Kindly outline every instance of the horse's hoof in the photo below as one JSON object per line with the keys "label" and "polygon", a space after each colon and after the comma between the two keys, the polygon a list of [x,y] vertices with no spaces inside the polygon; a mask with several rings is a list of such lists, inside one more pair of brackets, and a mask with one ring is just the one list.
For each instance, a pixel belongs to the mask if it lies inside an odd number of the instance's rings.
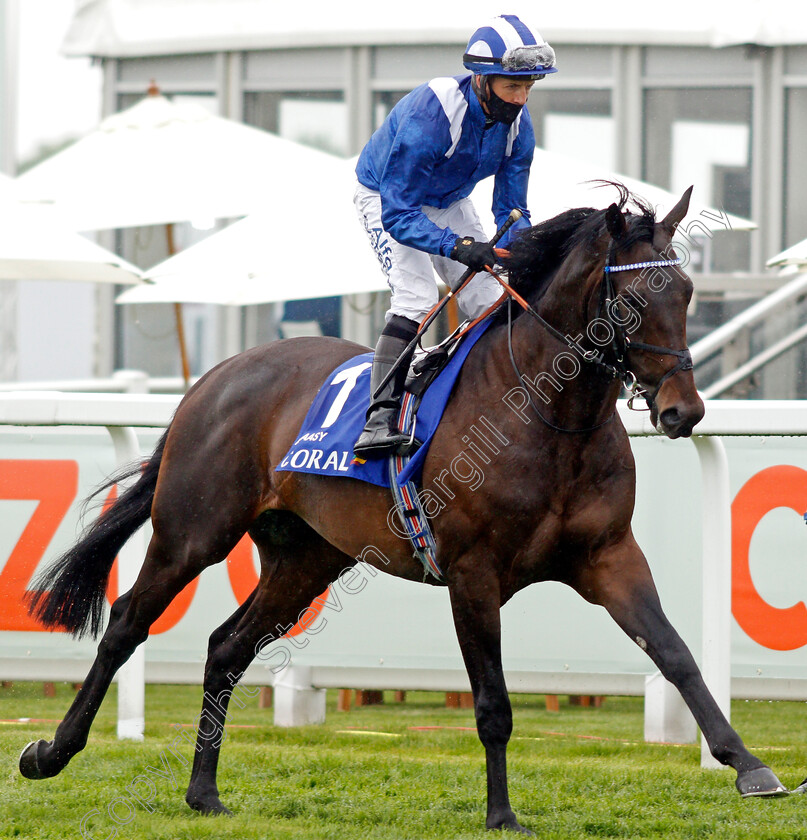
{"label": "horse's hoof", "polygon": [[511,823],[506,823],[490,828],[489,830],[507,831],[508,832],[519,833],[525,836],[535,836],[535,833],[516,822],[509,822]]}
{"label": "horse's hoof", "polygon": [[224,805],[218,797],[196,798],[186,796],[186,802],[190,808],[205,816],[233,816],[232,812]]}
{"label": "horse's hoof", "polygon": [[535,836],[533,832],[520,824],[511,812],[511,815],[498,820],[496,819],[488,819],[486,827],[489,830],[505,831],[522,834],[526,836]]}
{"label": "horse's hoof", "polygon": [[19,759],[19,768],[22,775],[26,778],[34,780],[49,778],[57,773],[47,773],[41,769],[38,760],[38,753],[43,746],[47,746],[48,742],[40,739],[28,743],[21,752]]}
{"label": "horse's hoof", "polygon": [[743,798],[756,797],[776,797],[788,795],[789,792],[770,769],[764,766],[756,769],[743,772],[738,775],[736,782],[737,788]]}
{"label": "horse's hoof", "polygon": [[805,779],[800,785],[791,791],[791,793],[796,794],[807,794],[807,779]]}

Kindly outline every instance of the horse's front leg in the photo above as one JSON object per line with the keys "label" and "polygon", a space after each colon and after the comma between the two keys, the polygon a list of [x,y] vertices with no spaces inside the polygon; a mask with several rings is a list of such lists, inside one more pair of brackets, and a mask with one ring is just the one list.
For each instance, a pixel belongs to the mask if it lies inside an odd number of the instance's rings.
{"label": "horse's front leg", "polygon": [[689,649],[667,619],[662,609],[647,561],[629,533],[621,543],[604,550],[581,570],[575,586],[585,598],[604,607],[629,637],[647,653],[666,679],[676,686],[692,713],[706,740],[712,755],[722,764],[732,766],[737,772],[736,786],[743,796],[776,796],[787,792],[774,773],[746,748],[739,736],[729,723],[711,694]]}
{"label": "horse's front leg", "polygon": [[486,828],[491,829],[506,829],[527,834],[533,834],[519,824],[510,804],[507,784],[506,751],[512,728],[512,711],[504,679],[501,656],[500,605],[500,591],[497,577],[486,569],[478,557],[463,571],[451,570],[448,585],[456,631],[473,692],[474,708],[478,734],[486,753],[487,789],[487,809]]}

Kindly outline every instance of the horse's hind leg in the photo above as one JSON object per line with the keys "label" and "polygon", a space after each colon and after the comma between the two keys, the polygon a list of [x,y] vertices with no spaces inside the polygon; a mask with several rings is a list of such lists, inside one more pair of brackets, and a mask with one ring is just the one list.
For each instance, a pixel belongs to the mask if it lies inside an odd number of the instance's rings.
{"label": "horse's hind leg", "polygon": [[[230,813],[220,800],[216,780],[217,768],[227,709],[239,679],[262,647],[296,623],[300,614],[338,575],[341,570],[354,564],[355,560],[336,550],[294,515],[279,511],[263,515],[261,532],[250,531],[259,548],[262,570],[259,584],[248,601],[211,635],[205,672],[203,704],[199,724],[194,762],[186,799],[191,808],[207,814]],[[283,666],[272,655],[265,666],[274,665],[276,670]],[[236,691],[234,701],[243,707],[243,702]]]}
{"label": "horse's hind leg", "polygon": [[647,562],[638,546],[631,539],[629,543],[604,551],[595,564],[588,564],[575,585],[584,597],[603,606],[632,640],[645,650],[667,680],[676,686],[690,709],[714,757],[737,771],[736,785],[742,796],[771,796],[783,794],[786,790],[772,771],[746,748],[736,731],[732,728],[711,694],[691,653],[663,612]]}
{"label": "horse's hind leg", "polygon": [[142,568],[133,589],[119,597],[113,605],[107,628],[99,644],[95,660],[68,712],[58,727],[52,742],[41,740],[28,744],[19,759],[21,775],[34,779],[48,778],[59,773],[76,753],[84,748],[92,722],[115,674],[147,636],[151,626],[170,604],[175,596],[208,565],[224,558],[238,538],[231,534],[226,544],[219,539],[197,540],[191,546],[172,540],[161,539],[155,530]]}

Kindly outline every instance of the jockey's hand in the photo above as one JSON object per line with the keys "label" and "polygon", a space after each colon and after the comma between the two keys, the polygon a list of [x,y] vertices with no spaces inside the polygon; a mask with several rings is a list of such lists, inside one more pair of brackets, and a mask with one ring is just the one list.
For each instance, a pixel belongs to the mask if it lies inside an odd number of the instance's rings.
{"label": "jockey's hand", "polygon": [[475,271],[483,271],[488,266],[493,267],[498,260],[493,248],[488,242],[478,242],[470,237],[458,237],[450,254],[450,258],[464,264]]}

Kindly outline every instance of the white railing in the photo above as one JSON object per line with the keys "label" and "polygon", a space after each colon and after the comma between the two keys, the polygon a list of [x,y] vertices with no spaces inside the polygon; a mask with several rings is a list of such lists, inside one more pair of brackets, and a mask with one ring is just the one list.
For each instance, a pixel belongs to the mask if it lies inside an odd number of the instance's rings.
{"label": "white railing", "polygon": [[695,343],[690,347],[693,363],[697,366],[722,350],[733,341],[744,331],[761,322],[773,314],[807,295],[807,271],[798,274],[790,281],[743,311]]}
{"label": "white railing", "polygon": [[[125,466],[140,457],[140,449],[134,428],[166,427],[180,400],[177,396],[130,394],[109,394],[101,395],[81,393],[69,394],[58,392],[17,392],[0,395],[0,425],[51,426],[66,425],[106,427],[112,439],[117,466]],[[141,645],[118,672],[118,710],[117,733],[119,738],[143,740],[145,726],[144,692],[145,682],[145,647]],[[119,553],[119,592],[126,592],[133,586],[145,554],[145,546],[141,530],[129,540]]]}
{"label": "white railing", "polygon": [[[113,373],[111,377],[103,378],[0,383],[0,393],[56,391],[70,393],[129,393],[182,394],[188,389],[183,377],[150,377],[146,372],[135,370],[118,370]],[[193,384],[199,377],[191,377],[189,384]]]}
{"label": "white railing", "polygon": [[750,359],[704,389],[703,396],[709,400],[718,397],[756,372],[786,353],[793,348],[807,339],[807,324],[802,326]]}
{"label": "white railing", "polygon": [[[728,350],[733,343],[755,326],[807,296],[807,272],[802,272],[768,295],[719,327],[691,346],[693,362],[696,368],[719,353]],[[717,398],[807,339],[807,326],[802,326],[738,366],[704,389],[703,394],[706,399]]]}
{"label": "white railing", "polygon": [[[728,715],[731,696],[730,670],[731,586],[731,502],[727,459],[722,436],[780,436],[807,435],[807,401],[715,401],[708,404],[706,415],[693,439],[700,460],[703,497],[711,502],[702,524],[702,588],[711,595],[704,601],[702,613],[702,672],[721,709]],[[179,402],[180,396],[131,394],[82,394],[17,392],[0,394],[0,425],[29,426],[51,426],[66,425],[107,427],[114,443],[119,466],[140,457],[134,429],[167,426]],[[277,704],[288,724],[310,719],[311,713],[301,701],[305,696],[319,703],[320,687],[348,684],[348,676],[336,677],[332,668],[295,668],[292,664],[276,678]],[[142,648],[123,668],[119,680],[119,737],[142,738],[144,722],[144,661]],[[134,537],[120,554],[120,592],[132,586],[145,554],[145,546]],[[626,404],[620,401],[619,412],[631,437],[656,436],[647,414],[628,411]],[[407,685],[407,672],[396,671],[396,686],[401,689],[423,687],[424,674],[413,672]],[[701,763],[705,766],[717,766],[704,744]],[[662,715],[665,700],[649,713]]]}

